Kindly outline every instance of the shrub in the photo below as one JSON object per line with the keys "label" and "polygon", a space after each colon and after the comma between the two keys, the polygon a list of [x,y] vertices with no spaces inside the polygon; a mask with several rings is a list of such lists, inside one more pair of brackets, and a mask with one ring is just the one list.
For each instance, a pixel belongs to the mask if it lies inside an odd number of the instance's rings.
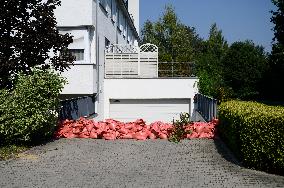
{"label": "shrub", "polygon": [[19,74],[16,80],[15,87],[10,91],[4,89],[0,91],[0,138],[2,142],[11,143],[31,142],[40,141],[51,136],[55,128],[57,119],[57,112],[59,101],[58,96],[65,82],[65,80],[55,73],[51,71],[43,71],[34,69],[32,75]]}
{"label": "shrub", "polygon": [[270,106],[255,102],[233,101],[223,102],[219,107],[219,114],[220,124],[219,129],[221,136],[232,150],[241,158],[246,166],[257,169],[283,174],[284,170],[284,107],[276,106]]}

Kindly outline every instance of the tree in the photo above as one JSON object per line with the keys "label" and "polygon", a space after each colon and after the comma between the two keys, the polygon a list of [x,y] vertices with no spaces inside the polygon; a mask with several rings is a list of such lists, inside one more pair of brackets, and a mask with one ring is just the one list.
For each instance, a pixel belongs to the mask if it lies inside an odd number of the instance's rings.
{"label": "tree", "polygon": [[61,71],[68,68],[68,63],[72,63],[74,59],[70,53],[66,53],[68,45],[72,42],[72,37],[67,34],[61,35],[56,28],[56,20],[54,14],[54,9],[61,4],[60,0],[3,0],[0,5],[0,76],[0,88],[11,88],[13,85],[13,81],[19,72],[26,74],[31,74],[33,66],[34,67],[45,69],[52,67],[56,70]]}
{"label": "tree", "polygon": [[267,88],[271,93],[274,98],[278,98],[279,99],[284,100],[284,90],[279,84],[279,83],[283,83],[284,79],[284,0],[272,0],[272,1],[277,8],[277,10],[276,11],[272,11],[272,15],[271,22],[275,25],[273,31],[274,29],[274,34],[272,50],[270,58],[270,66],[271,68],[269,76],[269,84],[267,84]]}
{"label": "tree", "polygon": [[159,47],[159,61],[164,62],[189,62],[194,60],[197,55],[200,48],[201,41],[202,41],[196,33],[195,28],[187,26],[181,23],[178,18],[172,6],[166,6],[165,11],[162,17],[158,21],[153,23],[150,20],[146,21],[142,30],[142,43],[153,43]]}
{"label": "tree", "polygon": [[218,99],[223,101],[225,89],[227,92],[229,88],[227,88],[224,86],[222,74],[223,68],[223,59],[228,49],[228,45],[222,34],[222,31],[218,29],[217,24],[215,23],[211,25],[208,40],[203,42],[202,52],[199,57],[197,63],[197,68],[199,79],[199,86],[200,92],[204,94]]}
{"label": "tree", "polygon": [[267,70],[268,66],[267,60],[267,56],[262,46],[257,46],[251,41],[246,41],[244,42],[234,42],[230,47],[223,60],[223,70],[222,75],[226,86],[231,87],[233,91],[236,98],[247,99],[251,99],[259,96],[260,92],[260,85],[265,72]]}

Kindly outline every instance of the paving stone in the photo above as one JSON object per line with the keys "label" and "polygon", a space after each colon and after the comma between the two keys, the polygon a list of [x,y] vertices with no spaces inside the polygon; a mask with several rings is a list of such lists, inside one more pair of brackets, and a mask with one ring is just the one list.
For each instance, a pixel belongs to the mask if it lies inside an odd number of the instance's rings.
{"label": "paving stone", "polygon": [[226,147],[220,140],[185,140],[178,144],[172,143],[165,140],[149,140],[145,141],[123,140],[110,141],[85,139],[60,139],[42,146],[36,147],[22,154],[19,158],[7,161],[0,161],[0,187],[101,187],[191,187],[213,187],[217,188],[222,187],[284,187],[284,177],[248,169],[242,167]]}

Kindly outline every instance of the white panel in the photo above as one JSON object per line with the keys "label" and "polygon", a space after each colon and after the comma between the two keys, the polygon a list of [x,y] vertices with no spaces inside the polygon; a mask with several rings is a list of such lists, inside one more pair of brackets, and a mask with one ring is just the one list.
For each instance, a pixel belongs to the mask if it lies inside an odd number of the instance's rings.
{"label": "white panel", "polygon": [[93,24],[92,15],[93,10],[92,9],[92,1],[90,0],[61,0],[61,6],[58,6],[55,10],[55,15],[57,22],[57,26],[62,26],[60,27],[69,26],[74,26],[91,25]]}
{"label": "white panel", "polygon": [[134,121],[140,118],[144,119],[147,123],[151,123],[155,121],[160,121],[167,122],[171,123],[173,119],[179,119],[179,113],[184,112],[190,113],[190,99],[129,99],[113,100],[113,98],[110,102],[110,118],[111,118],[125,122]]}
{"label": "white panel", "polygon": [[93,65],[84,65],[76,64],[73,66],[71,66],[71,68],[67,70],[62,73],[62,76],[66,78],[68,82],[64,87],[63,92],[62,90],[61,94],[93,94],[94,92],[94,69]]}

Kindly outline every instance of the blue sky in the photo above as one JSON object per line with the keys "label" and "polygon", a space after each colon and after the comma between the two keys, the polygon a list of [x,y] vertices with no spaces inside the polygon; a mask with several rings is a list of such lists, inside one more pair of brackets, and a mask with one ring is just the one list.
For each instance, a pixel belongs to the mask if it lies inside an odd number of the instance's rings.
{"label": "blue sky", "polygon": [[272,32],[273,25],[270,21],[271,14],[269,10],[275,9],[275,7],[270,0],[140,0],[140,31],[143,25],[146,20],[157,21],[159,17],[161,17],[166,4],[170,4],[174,6],[177,14],[182,23],[186,24],[186,25],[195,27],[197,32],[202,38],[207,39],[210,27],[215,21],[219,28],[223,31],[223,35],[230,44],[236,41],[243,41],[247,39],[253,40],[256,44],[264,46],[267,51],[271,52],[271,43],[273,36],[273,30]]}

